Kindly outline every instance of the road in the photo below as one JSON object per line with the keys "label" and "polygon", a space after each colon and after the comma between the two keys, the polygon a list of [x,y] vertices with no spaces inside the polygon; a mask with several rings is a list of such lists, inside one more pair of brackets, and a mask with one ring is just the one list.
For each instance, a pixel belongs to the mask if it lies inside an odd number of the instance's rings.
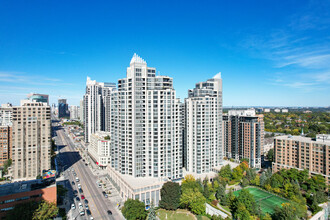
{"label": "road", "polygon": [[[86,166],[68,135],[65,133],[63,128],[59,127],[60,128],[56,131],[57,135],[57,145],[61,145],[60,154],[60,158],[62,162],[62,167],[64,167],[64,173],[65,177],[69,179],[69,184],[71,184],[72,189],[78,191],[78,196],[81,198],[82,193],[88,202],[89,207],[91,215],[95,219],[122,219],[121,215],[118,212],[110,201],[104,197],[102,193],[102,189],[97,187],[96,180],[97,182],[98,177],[94,175],[88,166]],[[75,199],[76,210],[71,210],[71,215],[68,216],[72,218],[76,217],[79,219],[86,219],[91,217],[89,216],[79,216],[78,210],[78,203],[81,202],[85,208],[85,204],[82,200],[78,201]],[[78,183],[74,178],[78,177],[83,190],[81,194],[77,188]],[[112,215],[108,215],[107,210],[112,211]],[[77,175],[76,177],[71,170],[73,168]]]}

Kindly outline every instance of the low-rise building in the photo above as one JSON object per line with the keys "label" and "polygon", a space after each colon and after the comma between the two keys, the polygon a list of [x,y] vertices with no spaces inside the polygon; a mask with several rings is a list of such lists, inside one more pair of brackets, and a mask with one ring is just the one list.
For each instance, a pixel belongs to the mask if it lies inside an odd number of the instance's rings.
{"label": "low-rise building", "polygon": [[0,220],[6,215],[8,211],[14,208],[16,204],[24,203],[32,201],[39,201],[44,200],[49,202],[53,202],[56,204],[57,195],[55,178],[44,179],[39,179],[27,181],[17,182],[0,185]]}
{"label": "low-rise building", "polygon": [[97,165],[101,168],[105,169],[107,165],[111,163],[111,147],[110,136],[110,132],[105,132],[99,131],[90,135],[90,142],[88,146],[88,152],[91,157]]}
{"label": "low-rise building", "polygon": [[282,109],[282,113],[288,113],[288,109]]}
{"label": "low-rise building", "polygon": [[315,139],[299,136],[285,135],[287,136],[281,136],[275,137],[274,142],[274,146],[275,160],[273,163],[273,172],[276,172],[283,168],[286,169],[295,168],[301,170],[305,169],[309,170],[310,174],[319,174],[323,175],[326,179],[329,184],[330,182],[330,141],[325,138],[319,138],[325,136],[319,136]]}
{"label": "low-rise building", "polygon": [[166,177],[160,178],[162,177],[134,177],[130,175],[120,173],[113,168],[109,164],[107,167],[107,172],[110,180],[119,193],[124,202],[128,199],[137,199],[145,203],[146,207],[149,207],[152,203],[156,206],[158,206],[161,199],[160,190],[162,186],[168,179]]}

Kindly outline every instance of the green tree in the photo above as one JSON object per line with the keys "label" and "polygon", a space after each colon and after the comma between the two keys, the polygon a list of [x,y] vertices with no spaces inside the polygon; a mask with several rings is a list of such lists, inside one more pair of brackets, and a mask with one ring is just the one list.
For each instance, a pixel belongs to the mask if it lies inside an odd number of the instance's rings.
{"label": "green tree", "polygon": [[246,220],[252,220],[252,219],[249,212],[246,208],[244,204],[240,203],[238,203],[237,209],[234,214],[235,219]]}
{"label": "green tree", "polygon": [[175,210],[179,207],[180,203],[180,194],[181,194],[180,190],[180,186],[178,183],[170,182],[166,182],[162,187],[161,192],[161,196],[160,207],[169,210]]}
{"label": "green tree", "polygon": [[8,169],[12,164],[12,159],[9,159],[5,161],[3,167],[4,167],[3,171],[6,175],[8,173]]}
{"label": "green tree", "polygon": [[285,203],[281,205],[283,206],[276,206],[274,210],[274,212],[272,216],[272,219],[281,220],[294,220],[298,219],[298,215],[297,217],[295,206],[294,208],[290,203]]}
{"label": "green tree", "polygon": [[184,190],[183,191],[180,200],[180,204],[185,207],[190,209],[190,211],[197,215],[205,213],[205,204],[206,200],[202,193],[196,188],[189,188]]}
{"label": "green tree", "polygon": [[58,209],[55,203],[51,203],[46,201],[44,201],[40,203],[37,209],[33,214],[33,220],[46,220],[54,218],[58,213]]}
{"label": "green tree", "polygon": [[203,193],[204,197],[208,199],[209,198],[211,194],[209,184],[208,186],[209,180],[206,176],[205,179],[203,181]]}
{"label": "green tree", "polygon": [[192,189],[196,188],[201,192],[203,192],[203,188],[202,185],[203,185],[200,181],[200,180],[195,181],[197,180],[191,175],[186,175],[182,182],[181,186],[181,190],[182,192],[186,189],[190,188]]}
{"label": "green tree", "polygon": [[145,209],[145,204],[142,202],[138,200],[129,199],[124,203],[124,207],[122,208],[122,212],[124,216],[127,220],[145,220],[147,216],[147,212]]}
{"label": "green tree", "polygon": [[244,204],[244,205],[246,209],[250,214],[255,215],[257,214],[257,205],[254,198],[252,194],[251,195],[247,189],[242,189],[239,194],[233,201],[230,206],[230,210],[231,209],[233,213],[236,213],[240,204]]}
{"label": "green tree", "polygon": [[232,177],[232,173],[230,165],[229,164],[225,166],[220,169],[219,176],[228,180],[228,182],[230,181]]}
{"label": "green tree", "polygon": [[218,201],[219,199],[220,204],[226,206],[228,205],[228,201],[225,191],[225,187],[221,185],[220,185],[217,190],[216,193],[216,197]]}
{"label": "green tree", "polygon": [[153,204],[152,204],[149,210],[148,220],[156,220],[157,219],[156,214],[155,208]]}
{"label": "green tree", "polygon": [[45,201],[38,202],[32,201],[24,203],[21,203],[15,206],[14,209],[10,210],[6,216],[6,219],[11,220],[23,219],[26,220],[46,220],[51,219],[57,215],[58,213],[58,208],[57,208],[55,203],[52,203]]}
{"label": "green tree", "polygon": [[267,154],[267,159],[272,162],[274,162],[274,148],[273,148],[269,150]]}

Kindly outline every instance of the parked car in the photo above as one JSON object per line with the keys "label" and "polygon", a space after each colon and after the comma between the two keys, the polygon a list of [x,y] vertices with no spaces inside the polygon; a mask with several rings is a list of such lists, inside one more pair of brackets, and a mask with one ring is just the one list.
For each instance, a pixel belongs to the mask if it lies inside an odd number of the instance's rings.
{"label": "parked car", "polygon": [[78,189],[81,189],[81,184],[79,184],[77,185]]}
{"label": "parked car", "polygon": [[86,198],[85,197],[84,195],[81,195],[81,198],[82,200]]}
{"label": "parked car", "polygon": [[77,176],[76,178],[76,182],[79,182],[79,178]]}
{"label": "parked car", "polygon": [[89,207],[86,203],[85,208],[87,210],[89,210]]}
{"label": "parked car", "polygon": [[71,210],[72,208],[74,211],[75,207],[75,205],[74,202],[71,206]]}
{"label": "parked car", "polygon": [[107,212],[108,215],[112,215],[112,213],[109,209]]}

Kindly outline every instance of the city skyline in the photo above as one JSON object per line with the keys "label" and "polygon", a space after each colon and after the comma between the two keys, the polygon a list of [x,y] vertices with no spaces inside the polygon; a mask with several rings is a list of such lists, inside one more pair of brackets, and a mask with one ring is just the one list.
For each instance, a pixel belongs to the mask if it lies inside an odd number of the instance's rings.
{"label": "city skyline", "polygon": [[195,83],[211,77],[221,71],[224,82],[223,95],[224,106],[329,106],[330,99],[327,95],[330,91],[330,65],[328,61],[330,56],[330,48],[328,36],[330,17],[326,10],[330,6],[328,1],[302,1],[272,2],[251,4],[241,1],[236,4],[225,2],[216,2],[210,1],[206,4],[164,3],[132,2],[128,4],[101,2],[91,5],[85,2],[79,2],[79,9],[74,2],[39,2],[38,7],[19,1],[19,5],[12,2],[1,2],[0,18],[2,22],[0,40],[5,43],[1,44],[0,61],[0,103],[12,102],[16,104],[30,92],[50,94],[50,103],[57,103],[58,98],[67,98],[70,105],[78,105],[84,94],[84,84],[87,76],[101,82],[116,82],[124,74],[128,61],[135,52],[148,61],[148,66],[157,67],[160,74],[173,77],[174,88],[181,100],[188,97],[188,89],[193,88]]}

